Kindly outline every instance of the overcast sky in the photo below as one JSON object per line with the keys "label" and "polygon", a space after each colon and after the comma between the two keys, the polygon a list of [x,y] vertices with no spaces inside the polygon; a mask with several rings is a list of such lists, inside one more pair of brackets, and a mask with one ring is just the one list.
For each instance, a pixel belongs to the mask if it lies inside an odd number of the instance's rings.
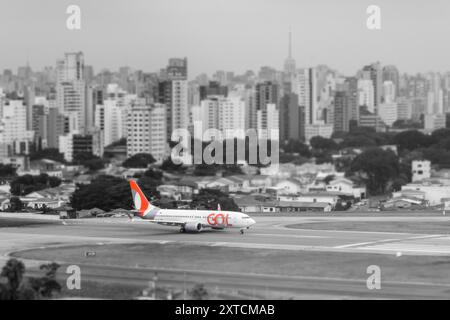
{"label": "overcast sky", "polygon": [[[347,75],[353,75],[362,65],[379,60],[384,64],[396,64],[402,72],[450,71],[450,0],[339,0],[112,0],[0,0],[2,14],[0,21],[0,69],[11,68],[16,71],[18,66],[25,65],[28,56],[31,67],[35,70],[47,65],[54,66],[57,58],[61,58],[66,51],[84,51],[85,63],[94,66],[96,72],[104,68],[116,69],[124,65],[149,71],[156,71],[165,66],[169,57],[188,57],[190,79],[203,72],[210,74],[219,69],[240,73],[249,69],[256,70],[264,64],[281,69],[288,50],[288,28],[292,25],[293,39],[293,54],[299,68],[325,63]],[[80,5],[82,13],[82,30],[70,32],[66,27],[66,7],[71,4]],[[382,29],[378,31],[371,31],[366,28],[366,8],[373,3],[381,7]]]}

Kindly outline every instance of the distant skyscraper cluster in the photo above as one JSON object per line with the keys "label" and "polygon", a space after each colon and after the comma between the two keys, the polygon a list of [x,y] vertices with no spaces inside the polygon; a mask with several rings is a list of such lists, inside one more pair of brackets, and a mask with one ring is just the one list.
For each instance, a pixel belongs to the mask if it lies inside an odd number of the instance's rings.
{"label": "distant skyscraper cluster", "polygon": [[348,132],[357,127],[370,127],[378,131],[400,128],[400,122],[420,124],[426,132],[446,126],[446,114],[450,113],[450,73],[403,74],[393,65],[384,66],[377,62],[363,66],[353,75],[343,75],[325,65],[298,68],[292,52],[292,35],[289,30],[287,57],[281,70],[263,65],[258,72],[247,71],[242,74],[221,70],[210,76],[202,74],[189,81],[187,58],[169,58],[167,66],[156,72],[146,72],[123,66],[116,71],[104,70],[95,73],[93,66],[86,65],[83,52],[65,53],[63,58],[56,61],[55,67],[47,67],[40,71],[33,71],[29,65],[19,68],[16,74],[10,70],[4,70],[0,78],[0,158],[48,148],[58,148],[67,161],[74,161],[82,152],[102,157],[105,147],[126,138],[128,157],[140,153],[150,153],[160,162],[170,154],[169,140],[176,129],[188,129],[196,139],[216,139],[217,128],[225,139],[244,138],[246,129],[255,129],[260,138],[267,138],[267,130],[278,130],[281,143],[290,140],[308,142],[315,136],[330,138],[335,132]]}

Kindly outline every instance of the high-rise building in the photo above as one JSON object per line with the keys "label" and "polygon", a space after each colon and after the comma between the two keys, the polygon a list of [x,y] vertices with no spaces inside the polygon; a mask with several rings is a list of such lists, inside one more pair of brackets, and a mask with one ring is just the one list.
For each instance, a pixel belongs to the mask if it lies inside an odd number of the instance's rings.
{"label": "high-rise building", "polygon": [[59,111],[54,100],[50,102],[48,110],[47,127],[46,133],[47,131],[47,148],[59,148],[59,136],[66,134],[70,130],[64,131],[65,118]]}
{"label": "high-rise building", "polygon": [[279,133],[274,138],[273,133],[279,130],[279,111],[276,104],[270,103],[266,105],[265,110],[257,110],[257,131],[259,139],[272,139],[279,140]]}
{"label": "high-rise building", "polygon": [[58,107],[60,113],[69,116],[73,116],[75,119],[75,125],[74,129],[81,133],[87,131],[86,122],[86,86],[83,80],[74,80],[72,81],[62,82],[57,84],[56,91],[56,99]]}
{"label": "high-rise building", "polygon": [[[348,98],[349,117],[352,122],[356,125],[358,124],[359,118],[359,107],[358,84],[358,79],[355,77],[347,77],[344,82],[345,88]],[[351,125],[348,126],[351,127]]]}
{"label": "high-rise building", "polygon": [[392,65],[388,65],[383,67],[382,72],[382,80],[383,84],[386,81],[391,81],[394,85],[396,89],[397,95],[400,93],[400,75],[398,70],[396,66]]}
{"label": "high-rise building", "polygon": [[397,99],[397,108],[398,114],[397,118],[403,120],[407,120],[412,118],[412,104],[411,99],[405,98],[406,97],[402,97]]}
{"label": "high-rise building", "polygon": [[386,102],[380,104],[378,110],[378,114],[385,124],[389,126],[392,126],[394,122],[398,120],[398,104],[395,102]]}
{"label": "high-rise building", "polygon": [[383,82],[383,89],[382,102],[385,103],[392,103],[396,101],[396,89],[394,82],[393,82],[389,80]]}
{"label": "high-rise building", "polygon": [[201,86],[199,87],[199,91],[200,97],[199,95],[200,101],[201,101],[205,99],[209,96],[216,96],[220,95],[226,97],[228,94],[228,88],[227,86],[223,86],[218,82],[214,81],[210,81],[208,85],[206,86]]}
{"label": "high-rise building", "polygon": [[339,86],[339,90],[335,91],[334,96],[333,121],[334,132],[348,132],[351,128],[351,124],[357,125],[359,118],[358,88],[358,82],[357,78],[353,77],[349,77],[344,80],[344,82]]}
{"label": "high-rise building", "polygon": [[427,114],[444,114],[444,93],[442,89],[441,80],[441,75],[438,73],[431,73],[428,75],[429,85],[430,83],[429,90],[427,96]]}
{"label": "high-rise building", "polygon": [[261,83],[256,84],[255,89],[255,102],[256,110],[265,110],[267,104],[277,104],[278,102],[279,88],[277,84],[270,81],[266,81]]}
{"label": "high-rise building", "polygon": [[246,106],[245,101],[242,97],[238,96],[232,96],[225,98],[219,98],[219,128],[224,134],[225,139],[237,138],[244,139],[245,132],[246,128]]}
{"label": "high-rise building", "polygon": [[446,115],[444,114],[425,114],[424,117],[424,129],[430,131],[432,131],[446,127]]}
{"label": "high-rise building", "polygon": [[212,136],[204,137],[204,132],[209,129],[216,129],[221,131],[224,139],[239,138],[243,139],[245,135],[246,125],[246,107],[244,98],[240,96],[233,96],[228,97],[218,96],[210,96],[208,99],[202,100],[199,106],[193,106],[191,110],[191,118],[194,125],[201,123],[202,128],[201,133],[198,127],[194,132],[194,137],[197,139],[213,140]]}
{"label": "high-rise building", "polygon": [[336,91],[334,99],[334,132],[349,132],[350,113],[347,93],[344,91]]}
{"label": "high-rise building", "polygon": [[372,80],[372,82],[374,90],[374,101],[375,114],[377,111],[377,109],[381,102],[382,90],[382,78],[381,63],[377,62],[370,65],[364,66],[364,67],[362,71],[362,78],[366,80]]}
{"label": "high-rise building", "polygon": [[305,125],[316,124],[318,120],[317,85],[317,76],[315,68],[309,68],[305,69],[302,69],[297,72],[294,78],[292,89],[292,92],[298,95],[299,105],[304,107],[305,113]]}
{"label": "high-rise building", "polygon": [[320,124],[310,124],[305,126],[305,140],[309,143],[312,138],[318,136],[320,136],[326,138],[331,138],[333,131],[333,125],[328,125],[318,123]]}
{"label": "high-rise building", "polygon": [[296,64],[295,60],[292,56],[292,37],[291,30],[289,30],[289,39],[288,56],[286,59],[284,63],[284,71],[288,79],[295,73],[296,69]]}
{"label": "high-rise building", "polygon": [[29,154],[29,146],[34,137],[34,132],[27,129],[27,108],[23,100],[11,100],[6,102],[2,109],[2,115],[0,129],[0,143],[2,147],[8,150],[8,155],[21,154]]}
{"label": "high-rise building", "polygon": [[166,69],[168,80],[187,80],[188,75],[188,71],[187,58],[182,59],[178,58],[171,58],[170,60],[169,58],[169,63]]}
{"label": "high-rise building", "polygon": [[366,106],[369,112],[374,113],[375,111],[374,89],[374,88],[372,80],[368,79],[359,79],[358,82],[359,102],[359,106]]}
{"label": "high-rise building", "polygon": [[35,146],[39,149],[47,147],[47,143],[48,113],[48,107],[42,104],[37,104],[32,106],[32,131],[34,131],[34,140]]}
{"label": "high-rise building", "polygon": [[135,102],[128,111],[127,120],[127,156],[129,157],[139,153],[149,153],[158,161],[162,161],[166,155],[167,141],[167,131],[166,127],[167,123],[166,118],[166,107],[161,104],[146,105],[145,102],[140,99]]}
{"label": "high-rise building", "polygon": [[299,105],[298,101],[298,97],[295,93],[290,93],[283,96],[280,102],[280,126],[280,140],[283,141],[293,140],[298,141],[304,141],[305,136],[304,125],[304,107]]}
{"label": "high-rise building", "polygon": [[157,99],[158,103],[164,104],[167,109],[166,111],[167,123],[166,127],[167,133],[167,137],[169,140],[174,130],[188,127],[189,123],[188,87],[187,76],[187,58],[181,59],[173,58],[169,60],[169,66],[166,68],[167,80],[161,81],[158,85],[158,92]]}
{"label": "high-rise building", "polygon": [[84,72],[85,68],[84,63],[84,56],[82,52],[73,52],[69,53],[65,53],[65,59],[57,61],[57,83],[77,80],[84,80]]}
{"label": "high-rise building", "polygon": [[67,116],[75,118],[75,130],[79,133],[86,133],[92,124],[93,112],[90,108],[87,108],[87,104],[91,103],[87,98],[88,95],[86,85],[84,78],[84,57],[82,52],[78,52],[74,53],[66,53],[64,60],[57,60],[57,74],[56,97],[59,112]]}
{"label": "high-rise building", "polygon": [[71,133],[59,137],[59,152],[63,153],[65,161],[71,162],[75,160],[79,154],[88,154],[97,156],[102,158],[104,149],[103,146],[102,137],[99,130],[90,132],[89,134],[83,134]]}
{"label": "high-rise building", "polygon": [[[209,129],[219,129],[219,104],[220,96],[210,96],[209,98],[201,101],[199,106],[193,106],[191,109],[191,114],[192,124],[194,125],[194,134],[194,138],[201,140],[203,139],[204,132]],[[201,124],[201,131],[199,128],[195,128],[199,124]],[[205,136],[206,140],[210,140],[210,138]]]}
{"label": "high-rise building", "polygon": [[366,106],[361,106],[360,109],[360,113],[359,126],[362,127],[368,127],[375,128],[376,132],[385,132],[386,130],[386,125],[380,117],[379,115],[368,111]]}
{"label": "high-rise building", "polygon": [[125,114],[120,106],[118,106],[117,101],[112,99],[107,99],[109,100],[105,100],[103,105],[98,105],[96,109],[95,116],[95,126],[100,129],[103,135],[103,140],[105,147],[119,140],[125,136],[123,130],[125,127],[124,122],[126,121]]}

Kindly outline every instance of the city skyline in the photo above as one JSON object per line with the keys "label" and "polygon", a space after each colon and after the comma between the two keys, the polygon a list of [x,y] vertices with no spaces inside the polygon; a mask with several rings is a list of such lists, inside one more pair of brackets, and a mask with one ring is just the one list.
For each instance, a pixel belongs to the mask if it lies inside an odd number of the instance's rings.
{"label": "city skyline", "polygon": [[136,5],[127,7],[124,3],[115,1],[77,2],[81,9],[81,30],[67,30],[65,23],[67,18],[66,9],[70,2],[47,0],[48,5],[2,0],[10,13],[1,22],[0,38],[7,49],[4,53],[0,68],[15,70],[29,62],[32,69],[37,70],[54,65],[54,58],[67,51],[83,51],[90,65],[96,66],[96,72],[105,68],[115,70],[126,65],[136,69],[157,72],[169,56],[188,57],[190,66],[189,75],[190,79],[201,73],[213,74],[217,70],[232,71],[239,74],[249,70],[258,70],[260,66],[271,66],[280,71],[288,54],[288,30],[292,29],[292,52],[298,68],[326,64],[346,75],[353,75],[360,66],[375,61],[396,65],[400,71],[411,74],[450,70],[445,54],[448,48],[445,41],[439,40],[444,37],[447,24],[445,14],[450,4],[437,0],[434,6],[413,5],[409,2],[399,1],[394,4],[380,0],[382,30],[368,30],[366,26],[368,1],[345,1],[338,4],[325,0],[312,3],[294,3],[288,0],[283,1],[284,5],[271,1],[263,2],[247,1],[239,5],[229,1],[197,1],[195,5],[177,1],[151,2],[135,1]]}

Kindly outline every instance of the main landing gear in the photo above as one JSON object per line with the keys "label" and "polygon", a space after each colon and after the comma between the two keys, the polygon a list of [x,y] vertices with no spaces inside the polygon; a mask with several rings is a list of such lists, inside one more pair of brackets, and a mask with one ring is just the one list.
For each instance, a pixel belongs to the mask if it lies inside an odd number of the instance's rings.
{"label": "main landing gear", "polygon": [[179,231],[181,233],[185,233],[186,231],[184,227],[181,227]]}

